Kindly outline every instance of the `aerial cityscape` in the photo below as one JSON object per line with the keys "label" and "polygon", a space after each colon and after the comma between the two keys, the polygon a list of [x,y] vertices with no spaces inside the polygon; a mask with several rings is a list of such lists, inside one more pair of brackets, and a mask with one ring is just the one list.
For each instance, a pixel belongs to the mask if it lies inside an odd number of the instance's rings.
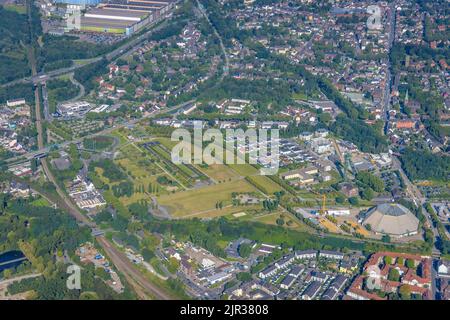
{"label": "aerial cityscape", "polygon": [[[450,300],[450,1],[443,0],[0,0],[0,300],[175,300],[254,301],[254,306],[233,310],[237,314],[271,314],[256,301],[279,300]],[[203,310],[187,307],[178,314],[200,315]]]}

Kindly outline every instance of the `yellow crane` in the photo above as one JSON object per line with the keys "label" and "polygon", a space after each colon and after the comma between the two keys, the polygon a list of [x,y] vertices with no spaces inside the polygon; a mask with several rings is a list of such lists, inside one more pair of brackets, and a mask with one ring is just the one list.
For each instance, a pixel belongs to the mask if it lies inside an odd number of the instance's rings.
{"label": "yellow crane", "polygon": [[321,194],[313,190],[309,190],[313,193],[322,197],[322,205],[320,211],[319,209],[319,213],[322,215],[325,215],[326,211],[326,202],[327,198],[326,194]]}

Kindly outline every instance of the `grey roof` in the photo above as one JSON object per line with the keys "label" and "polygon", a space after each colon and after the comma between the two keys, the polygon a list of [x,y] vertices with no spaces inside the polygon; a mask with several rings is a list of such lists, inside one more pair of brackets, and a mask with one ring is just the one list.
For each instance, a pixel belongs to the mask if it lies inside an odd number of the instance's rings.
{"label": "grey roof", "polygon": [[376,210],[378,210],[386,215],[395,216],[399,216],[404,215],[410,213],[410,211],[405,207],[399,204],[395,204],[386,203],[382,204],[381,204],[376,207]]}
{"label": "grey roof", "polygon": [[297,278],[291,275],[287,275],[280,284],[285,285],[289,287],[293,284],[296,279]]}
{"label": "grey roof", "polygon": [[278,269],[275,265],[272,265],[268,267],[261,271],[261,274],[266,275],[267,275]]}
{"label": "grey roof", "polygon": [[330,287],[326,289],[321,298],[323,300],[334,300],[336,297],[338,293],[338,292],[334,287]]}
{"label": "grey roof", "polygon": [[321,283],[317,281],[313,281],[307,288],[304,292],[303,295],[305,295],[309,297],[309,298],[313,298],[318,292],[321,286]]}
{"label": "grey roof", "polygon": [[332,282],[330,286],[330,287],[334,287],[336,290],[340,290],[343,286],[347,280],[347,277],[346,277],[342,275],[337,275],[335,279]]}
{"label": "grey roof", "polygon": [[370,224],[371,228],[377,233],[388,234],[395,236],[400,236],[417,231],[419,223],[419,220],[406,208],[399,204],[387,203],[385,204],[381,204],[373,208],[368,211],[364,220],[363,224]]}
{"label": "grey roof", "polygon": [[311,276],[316,278],[325,279],[328,277],[325,273],[317,271],[312,271],[311,274]]}
{"label": "grey roof", "polygon": [[296,265],[297,266],[292,267],[292,268],[289,273],[289,274],[294,276],[297,277],[301,274],[303,273],[304,269],[304,267]]}
{"label": "grey roof", "polygon": [[326,254],[327,255],[343,256],[342,257],[345,255],[342,253],[337,251],[321,250],[319,254],[320,255]]}
{"label": "grey roof", "polygon": [[318,251],[316,250],[304,250],[302,251],[295,251],[295,255],[299,256],[301,255],[305,255],[316,254],[316,256]]}

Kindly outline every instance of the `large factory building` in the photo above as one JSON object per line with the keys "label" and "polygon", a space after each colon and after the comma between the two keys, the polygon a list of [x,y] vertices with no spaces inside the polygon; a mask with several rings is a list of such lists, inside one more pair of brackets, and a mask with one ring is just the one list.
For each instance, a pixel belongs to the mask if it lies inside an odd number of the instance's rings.
{"label": "large factory building", "polygon": [[[89,8],[81,18],[81,31],[103,32],[130,35],[136,32],[145,26],[157,20],[169,10],[172,8],[176,0],[160,0],[156,1],[146,0],[106,0],[94,8]],[[64,1],[97,1],[95,0],[61,0]]]}

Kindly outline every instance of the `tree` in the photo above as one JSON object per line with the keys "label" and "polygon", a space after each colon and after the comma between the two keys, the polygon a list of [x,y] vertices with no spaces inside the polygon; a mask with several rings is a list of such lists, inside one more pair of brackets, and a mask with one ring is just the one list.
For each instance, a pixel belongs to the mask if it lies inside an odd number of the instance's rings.
{"label": "tree", "polygon": [[398,270],[394,268],[389,269],[388,280],[398,282],[400,281],[400,275]]}
{"label": "tree", "polygon": [[415,261],[412,259],[407,259],[406,262],[406,267],[410,268],[414,268],[415,266]]}
{"label": "tree", "polygon": [[87,292],[82,292],[80,295],[80,300],[99,300],[98,294],[95,292],[85,291]]}
{"label": "tree", "polygon": [[411,148],[406,148],[403,153],[400,159],[403,167],[406,173],[411,180],[421,179],[425,179],[441,181],[445,181],[449,179],[450,165],[449,157],[441,154],[434,154],[428,151],[422,150],[415,150]]}
{"label": "tree", "polygon": [[149,262],[154,256],[155,258],[155,254],[152,251],[147,248],[144,248],[142,251],[142,255],[145,261]]}
{"label": "tree", "polygon": [[318,115],[318,118],[319,122],[327,124],[332,120],[332,118],[330,114],[331,113],[322,113]]}
{"label": "tree", "polygon": [[5,269],[3,272],[3,276],[6,280],[7,279],[11,278],[12,274],[12,270],[10,269]]}
{"label": "tree", "polygon": [[341,195],[338,195],[335,199],[336,203],[337,203],[341,204],[345,202],[345,197]]}
{"label": "tree", "polygon": [[284,219],[280,218],[277,218],[276,220],[276,224],[280,226],[283,226],[285,222],[284,223]]}
{"label": "tree", "polygon": [[392,259],[393,258],[389,256],[385,256],[384,259],[385,264],[387,265],[391,265],[393,261]]}
{"label": "tree", "polygon": [[390,241],[391,240],[389,235],[383,235],[381,240],[386,243],[389,243]]}
{"label": "tree", "polygon": [[252,280],[252,277],[250,273],[246,272],[241,272],[236,274],[236,279],[243,282],[248,282]]}
{"label": "tree", "polygon": [[402,300],[407,300],[411,299],[411,293],[410,289],[408,285],[401,285],[399,289],[399,294]]}
{"label": "tree", "polygon": [[247,243],[243,243],[238,247],[238,251],[239,255],[243,258],[248,258],[250,256],[251,250],[251,245]]}
{"label": "tree", "polygon": [[383,192],[385,187],[383,180],[369,172],[364,171],[362,172],[358,172],[356,176],[356,179],[361,183],[369,187],[373,190],[377,192]]}
{"label": "tree", "polygon": [[360,196],[361,194],[361,198],[369,201],[373,199],[374,195],[374,194],[373,190],[369,187],[362,189]]}
{"label": "tree", "polygon": [[359,203],[359,201],[357,197],[351,197],[348,199],[350,204],[354,206],[357,206]]}

